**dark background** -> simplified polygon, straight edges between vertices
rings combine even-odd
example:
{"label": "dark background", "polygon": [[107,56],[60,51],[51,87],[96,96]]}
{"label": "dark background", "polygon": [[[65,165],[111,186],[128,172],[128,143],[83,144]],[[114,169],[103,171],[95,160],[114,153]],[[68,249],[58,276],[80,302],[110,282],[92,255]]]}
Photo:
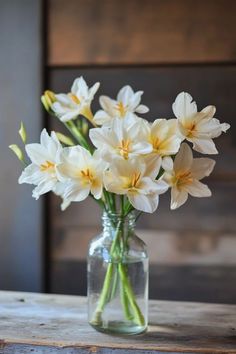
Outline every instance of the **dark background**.
{"label": "dark background", "polygon": [[[35,202],[31,197],[31,186],[18,186],[17,179],[22,168],[6,147],[17,140],[17,132],[21,120],[25,121],[31,142],[38,141],[41,128],[46,125],[50,129],[60,129],[55,119],[47,117],[43,112],[39,99],[42,91],[48,87],[57,92],[68,92],[74,79],[82,74],[91,86],[96,80],[101,82],[100,94],[115,96],[122,85],[129,84],[136,90],[144,90],[143,103],[151,108],[146,118],[172,117],[171,105],[179,91],[186,91],[192,94],[200,109],[209,104],[217,105],[217,119],[231,123],[231,130],[216,141],[220,154],[214,157],[217,161],[217,166],[208,183],[213,192],[213,198],[191,199],[181,208],[174,212],[169,210],[170,196],[166,195],[161,198],[159,210],[154,214],[143,216],[138,225],[138,234],[148,243],[151,265],[150,280],[150,294],[152,298],[235,303],[236,299],[236,224],[235,217],[236,175],[235,154],[236,127],[235,123],[236,111],[236,2],[232,0],[145,0],[70,0],[31,1],[27,0],[1,0],[0,5],[0,134],[1,160],[0,179],[1,232],[0,239],[0,289],[7,289],[82,294],[86,292],[86,269],[85,260],[88,241],[99,231],[100,211],[91,201],[73,205],[63,213],[59,210],[60,200],[52,195]],[[94,109],[98,106],[95,98]]]}

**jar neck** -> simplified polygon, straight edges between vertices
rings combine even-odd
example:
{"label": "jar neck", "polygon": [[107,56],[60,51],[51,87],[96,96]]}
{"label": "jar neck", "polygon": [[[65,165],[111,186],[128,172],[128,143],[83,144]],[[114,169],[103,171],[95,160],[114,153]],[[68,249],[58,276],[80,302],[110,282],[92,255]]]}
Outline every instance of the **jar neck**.
{"label": "jar neck", "polygon": [[104,231],[114,230],[120,227],[122,227],[123,232],[129,231],[134,231],[134,230],[136,223],[136,216],[134,211],[130,213],[126,216],[121,215],[120,213],[109,213],[104,211],[103,214],[102,218],[103,226]]}

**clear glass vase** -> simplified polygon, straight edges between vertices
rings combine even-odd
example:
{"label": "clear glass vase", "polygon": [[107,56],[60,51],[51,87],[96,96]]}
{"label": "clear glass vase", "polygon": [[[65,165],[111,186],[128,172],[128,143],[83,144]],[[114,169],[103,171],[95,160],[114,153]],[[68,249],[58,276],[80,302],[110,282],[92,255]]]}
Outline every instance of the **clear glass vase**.
{"label": "clear glass vase", "polygon": [[104,213],[102,218],[103,222],[103,232],[91,241],[88,254],[88,317],[90,325],[99,331],[110,333],[129,334],[136,334],[146,331],[148,320],[148,258],[145,243],[137,237],[134,230],[135,224],[135,214],[132,213],[125,217],[118,214],[110,214]]}

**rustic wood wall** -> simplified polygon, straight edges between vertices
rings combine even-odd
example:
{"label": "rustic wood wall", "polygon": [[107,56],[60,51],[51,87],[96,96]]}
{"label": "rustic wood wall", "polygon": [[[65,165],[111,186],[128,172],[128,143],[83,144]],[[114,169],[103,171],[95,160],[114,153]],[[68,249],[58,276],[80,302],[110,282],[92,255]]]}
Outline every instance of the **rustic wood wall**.
{"label": "rustic wood wall", "polygon": [[[236,2],[232,0],[202,0],[198,1],[186,0],[148,0],[144,2],[140,0],[102,0],[98,1],[86,0],[48,0],[48,75],[50,87],[56,91],[68,91],[74,78],[83,75],[90,83],[101,81],[100,95],[104,93],[114,96],[121,86],[129,83],[136,89],[144,89],[144,101],[151,109],[148,119],[172,116],[171,105],[177,93],[182,90],[189,91],[194,97],[201,107],[211,103],[217,105],[217,117],[232,124],[230,133],[218,139],[220,155],[216,156],[217,166],[213,175],[209,180],[209,184],[213,191],[213,197],[208,199],[192,199],[178,211],[169,212],[169,195],[161,198],[160,207],[155,215],[143,217],[139,224],[140,234],[148,243],[152,265],[151,272],[151,297],[222,302],[236,302],[235,269],[236,229],[235,214],[236,178],[235,156],[236,148],[236,127],[234,122],[236,114],[235,98],[236,86],[236,28],[234,18],[236,10]],[[59,200],[53,196],[51,200],[51,226],[52,238],[51,257],[52,265],[50,277],[52,292],[85,293],[85,255],[88,241],[99,228],[99,211],[91,201],[81,204],[76,204],[62,214],[59,209]],[[51,127],[57,128],[55,121],[51,121]]]}

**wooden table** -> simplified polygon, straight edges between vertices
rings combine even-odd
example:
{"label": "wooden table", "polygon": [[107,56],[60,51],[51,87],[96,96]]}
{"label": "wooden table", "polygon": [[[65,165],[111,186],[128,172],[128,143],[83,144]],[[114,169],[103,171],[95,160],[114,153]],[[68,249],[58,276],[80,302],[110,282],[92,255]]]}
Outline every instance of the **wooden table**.
{"label": "wooden table", "polygon": [[175,353],[236,353],[236,305],[207,304],[184,302],[160,301],[150,301],[150,325],[147,333],[135,336],[114,336],[98,333],[87,324],[86,307],[86,298],[74,296],[52,295],[1,291],[0,296],[0,354],[26,354],[30,353],[39,354],[53,353],[58,354],[86,354],[90,353],[105,354],[149,354],[170,352]]}

